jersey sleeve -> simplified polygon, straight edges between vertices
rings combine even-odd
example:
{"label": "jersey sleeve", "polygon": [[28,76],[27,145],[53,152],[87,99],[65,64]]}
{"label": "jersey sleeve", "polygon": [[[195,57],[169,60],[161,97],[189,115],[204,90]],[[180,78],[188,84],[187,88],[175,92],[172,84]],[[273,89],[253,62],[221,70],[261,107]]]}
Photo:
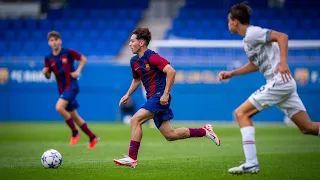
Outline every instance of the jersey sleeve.
{"label": "jersey sleeve", "polygon": [[138,79],[140,77],[138,75],[133,68],[131,68],[132,70],[132,76],[134,79]]}
{"label": "jersey sleeve", "polygon": [[135,70],[134,71],[134,66],[132,62],[131,64],[132,76],[134,79],[138,79],[139,77],[139,76]]}
{"label": "jersey sleeve", "polygon": [[44,60],[44,67],[49,69],[49,71],[47,72],[51,73],[51,68],[49,63],[45,57]]}
{"label": "jersey sleeve", "polygon": [[253,45],[260,44],[268,43],[270,40],[271,30],[269,29],[262,28],[258,27],[254,27],[249,29],[245,37],[245,41],[249,44]]}
{"label": "jersey sleeve", "polygon": [[82,55],[76,51],[72,49],[69,50],[70,55],[73,60],[80,60]]}
{"label": "jersey sleeve", "polygon": [[157,67],[158,69],[162,71],[165,67],[166,65],[170,64],[166,59],[162,57],[157,54],[153,54],[150,56],[150,60],[149,58],[150,65]]}

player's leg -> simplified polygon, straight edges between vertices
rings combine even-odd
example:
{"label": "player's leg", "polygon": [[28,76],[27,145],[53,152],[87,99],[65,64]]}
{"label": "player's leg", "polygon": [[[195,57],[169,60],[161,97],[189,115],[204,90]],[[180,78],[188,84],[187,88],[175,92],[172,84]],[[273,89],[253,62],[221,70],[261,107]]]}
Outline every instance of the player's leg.
{"label": "player's leg", "polygon": [[163,121],[163,122],[160,127],[159,130],[166,139],[166,140],[171,141],[172,141],[189,138],[199,137],[203,137],[205,136],[215,142],[216,145],[220,146],[220,140],[218,136],[214,133],[210,124],[206,124],[203,128],[179,128],[173,129],[169,119],[168,121]]}
{"label": "player's leg", "polygon": [[66,123],[72,131],[72,136],[70,142],[70,144],[74,144],[74,140],[72,140],[74,137],[75,139],[78,134],[78,131],[70,114],[66,109],[69,103],[67,100],[60,98],[59,98],[56,104],[56,110],[64,119]]}
{"label": "player's leg", "polygon": [[94,148],[97,143],[99,140],[99,138],[89,129],[87,124],[81,117],[78,113],[76,109],[78,106],[76,101],[74,101],[68,105],[67,110],[69,110],[70,113],[72,118],[81,129],[89,138],[89,142],[88,148],[90,149]]}
{"label": "player's leg", "polygon": [[[243,148],[246,160],[245,163],[237,167],[231,168],[227,171],[230,173],[257,173],[260,169],[257,156],[255,140],[255,129],[253,125],[253,123],[251,119],[252,116],[259,112],[259,108],[258,110],[259,104],[257,103],[256,102],[254,106],[250,101],[251,100],[247,100],[235,110],[235,116],[240,127],[240,129],[242,137]],[[260,107],[261,111],[262,107]]]}
{"label": "player's leg", "polygon": [[142,108],[135,113],[130,122],[132,133],[132,135],[131,140],[134,141],[140,142],[142,138],[142,127],[141,125],[146,121],[152,118],[153,118],[154,114],[150,111],[146,109]]}
{"label": "player's leg", "polygon": [[189,138],[196,137],[203,137],[205,136],[215,142],[218,146],[220,145],[220,141],[219,137],[215,134],[210,124],[206,124],[203,128],[181,128],[173,129],[170,120],[174,118],[172,110],[169,107],[165,109],[167,110],[160,113],[156,113],[154,116],[154,122],[156,126],[165,138],[169,141],[174,141],[176,140]]}
{"label": "player's leg", "polygon": [[153,113],[150,111],[144,108],[141,108],[135,113],[130,122],[132,131],[132,135],[129,149],[128,156],[125,156],[125,158],[119,159],[114,159],[114,162],[119,165],[124,166],[128,166],[134,168],[136,167],[137,163],[138,152],[140,147],[140,143],[142,138],[143,131],[142,133],[142,124],[146,121],[152,118],[153,118]]}
{"label": "player's leg", "polygon": [[229,169],[229,173],[257,173],[260,169],[258,161],[255,140],[255,129],[252,122],[251,117],[260,111],[274,105],[277,105],[286,99],[293,91],[295,87],[295,81],[290,81],[286,83],[279,82],[273,81],[269,81],[268,83],[260,88],[256,91],[239,107],[235,111],[235,116],[239,124],[242,137],[244,154],[246,158],[246,162],[240,166]]}
{"label": "player's leg", "polygon": [[306,111],[299,111],[291,117],[292,120],[298,127],[303,134],[311,135],[320,136],[320,123],[312,122],[308,115]]}
{"label": "player's leg", "polygon": [[320,123],[312,122],[308,115],[304,106],[300,98],[296,92],[295,92],[291,94],[291,95],[288,99],[278,104],[278,106],[297,126],[303,134],[311,135],[320,136]]}
{"label": "player's leg", "polygon": [[[165,137],[167,141],[173,141],[181,139],[190,138],[191,136],[190,137],[191,132],[190,132],[189,128],[181,128],[173,129],[172,124],[171,126],[170,120],[166,120],[165,122],[164,120],[160,126],[159,130],[164,137]],[[198,129],[194,129],[194,132],[195,136],[193,137],[201,137],[205,136],[205,130],[201,128],[196,128]]]}

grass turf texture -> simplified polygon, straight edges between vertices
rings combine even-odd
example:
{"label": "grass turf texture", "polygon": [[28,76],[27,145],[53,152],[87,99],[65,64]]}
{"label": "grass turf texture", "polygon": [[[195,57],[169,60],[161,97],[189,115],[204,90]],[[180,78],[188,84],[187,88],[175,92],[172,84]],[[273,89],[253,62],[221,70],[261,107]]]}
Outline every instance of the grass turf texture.
{"label": "grass turf texture", "polygon": [[[258,155],[262,172],[256,175],[247,174],[243,175],[229,175],[226,170],[237,165],[244,159],[240,132],[237,126],[231,125],[220,125],[214,126],[216,133],[220,136],[222,145],[218,147],[207,138],[197,138],[168,142],[162,137],[158,130],[144,127],[144,134],[139,153],[139,162],[136,169],[117,166],[111,161],[115,158],[122,158],[122,154],[127,154],[131,131],[129,126],[117,124],[105,124],[89,123],[89,127],[101,138],[95,149],[90,150],[86,148],[88,144],[88,139],[85,134],[81,132],[80,141],[74,146],[70,147],[69,140],[71,133],[64,123],[0,123],[0,177],[5,180],[10,179],[38,180],[43,179],[74,179],[78,180],[87,179],[140,179],[207,179],[308,179],[319,179],[320,157],[320,141],[319,137],[303,135],[296,129],[280,125],[257,125],[256,130],[256,138]],[[40,161],[42,153],[46,150],[51,148],[56,149],[62,154],[63,160],[61,167],[57,169],[44,169]],[[201,127],[201,125],[190,125],[184,127]]]}

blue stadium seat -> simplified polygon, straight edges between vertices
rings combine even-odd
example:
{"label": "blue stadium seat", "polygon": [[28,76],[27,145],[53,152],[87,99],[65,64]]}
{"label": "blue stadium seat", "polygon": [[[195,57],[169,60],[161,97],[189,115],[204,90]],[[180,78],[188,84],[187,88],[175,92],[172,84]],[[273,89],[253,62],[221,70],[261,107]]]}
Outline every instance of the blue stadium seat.
{"label": "blue stadium seat", "polygon": [[314,29],[310,31],[309,32],[309,38],[312,39],[320,40],[320,34],[319,30]]}
{"label": "blue stadium seat", "polygon": [[[180,8],[178,16],[173,20],[171,29],[168,29],[166,36],[167,39],[174,38],[201,39],[221,39],[240,40],[243,38],[238,35],[233,35],[229,32],[227,24],[227,13],[232,4],[240,3],[236,0],[221,1],[217,0],[186,0],[185,6]],[[268,8],[268,1],[250,1],[250,5],[253,7],[253,11],[251,20],[251,24],[283,32],[288,34],[290,39],[320,39],[320,22],[319,11],[315,8],[317,3],[314,2],[309,5],[302,0],[295,0],[299,5],[296,4],[291,1],[286,1],[285,8],[281,9],[276,9]],[[184,48],[174,48],[173,50],[169,48],[162,48],[161,52],[171,55],[173,54],[178,55],[185,52],[187,57],[188,54],[204,56],[224,56],[241,57],[245,56],[243,49],[215,49],[211,48],[207,49],[203,48],[196,49]],[[308,56],[319,55],[320,53],[314,49],[312,50],[289,51],[289,55]]]}
{"label": "blue stadium seat", "polygon": [[46,20],[40,20],[38,21],[39,25],[39,29],[46,31],[49,31],[53,29],[53,25],[52,21]]}
{"label": "blue stadium seat", "polygon": [[7,43],[2,41],[0,41],[0,56],[4,56],[5,52],[7,52]]}
{"label": "blue stadium seat", "polygon": [[23,44],[22,46],[22,42],[18,41],[13,41],[9,43],[9,47],[8,48],[10,52],[17,53],[21,51]]}
{"label": "blue stadium seat", "polygon": [[38,28],[38,24],[36,20],[26,20],[25,24],[26,22],[26,28],[29,30],[34,30]]}
{"label": "blue stadium seat", "polygon": [[5,34],[5,40],[10,41],[18,39],[17,38],[18,31],[14,30],[10,30],[12,31],[6,31]]}
{"label": "blue stadium seat", "polygon": [[[70,0],[67,8],[56,10],[49,10],[48,19],[43,20],[25,19],[0,20],[1,29],[3,32],[0,36],[0,44],[1,52],[5,49],[9,55],[28,55],[29,51],[34,48],[38,50],[33,54],[42,54],[47,53],[51,50],[47,45],[47,33],[52,30],[56,30],[60,32],[63,40],[63,46],[78,49],[89,55],[116,55],[127,40],[130,34],[142,16],[142,12],[144,8],[148,7],[149,0],[142,0],[138,1],[126,0],[109,1],[103,0]],[[186,0],[185,6],[181,8],[178,16],[172,21],[172,28],[167,31],[166,38],[176,37],[177,38],[200,39],[232,39],[242,40],[240,36],[231,34],[228,29],[227,22],[227,17],[228,9],[239,0],[229,0],[225,1],[217,0]],[[290,39],[320,39],[320,11],[316,8],[320,4],[316,1],[308,3],[304,0],[297,0],[293,1],[286,1],[285,9],[275,9],[267,8],[267,1],[250,1],[250,5],[253,7],[252,24],[268,28],[287,33]],[[210,56],[243,56],[243,50],[223,50],[209,48],[205,49],[201,48],[197,49],[187,48],[169,50],[169,47],[162,50],[169,54],[191,53],[201,55]],[[319,52],[314,50],[306,51],[293,51],[289,50],[289,55],[319,55]],[[113,43],[111,47],[108,43],[111,39]],[[28,43],[26,43],[26,38],[30,38]]]}
{"label": "blue stadium seat", "polygon": [[308,39],[308,31],[306,30],[294,30],[292,35],[293,35],[291,39]]}
{"label": "blue stadium seat", "polygon": [[314,24],[311,19],[302,19],[304,20],[300,21],[300,28],[305,29],[309,29],[313,27],[314,25]]}

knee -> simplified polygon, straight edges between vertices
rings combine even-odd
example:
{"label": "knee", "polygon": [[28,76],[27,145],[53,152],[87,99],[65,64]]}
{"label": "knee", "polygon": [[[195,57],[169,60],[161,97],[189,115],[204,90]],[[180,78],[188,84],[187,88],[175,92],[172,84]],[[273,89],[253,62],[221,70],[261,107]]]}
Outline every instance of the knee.
{"label": "knee", "polygon": [[130,119],[130,124],[132,128],[136,127],[142,124],[139,123],[139,119],[133,117],[133,118]]}
{"label": "knee", "polygon": [[238,120],[248,116],[244,111],[238,108],[237,108],[234,113],[234,115],[236,118]]}
{"label": "knee", "polygon": [[56,111],[60,113],[65,110],[63,106],[57,105],[56,106]]}

